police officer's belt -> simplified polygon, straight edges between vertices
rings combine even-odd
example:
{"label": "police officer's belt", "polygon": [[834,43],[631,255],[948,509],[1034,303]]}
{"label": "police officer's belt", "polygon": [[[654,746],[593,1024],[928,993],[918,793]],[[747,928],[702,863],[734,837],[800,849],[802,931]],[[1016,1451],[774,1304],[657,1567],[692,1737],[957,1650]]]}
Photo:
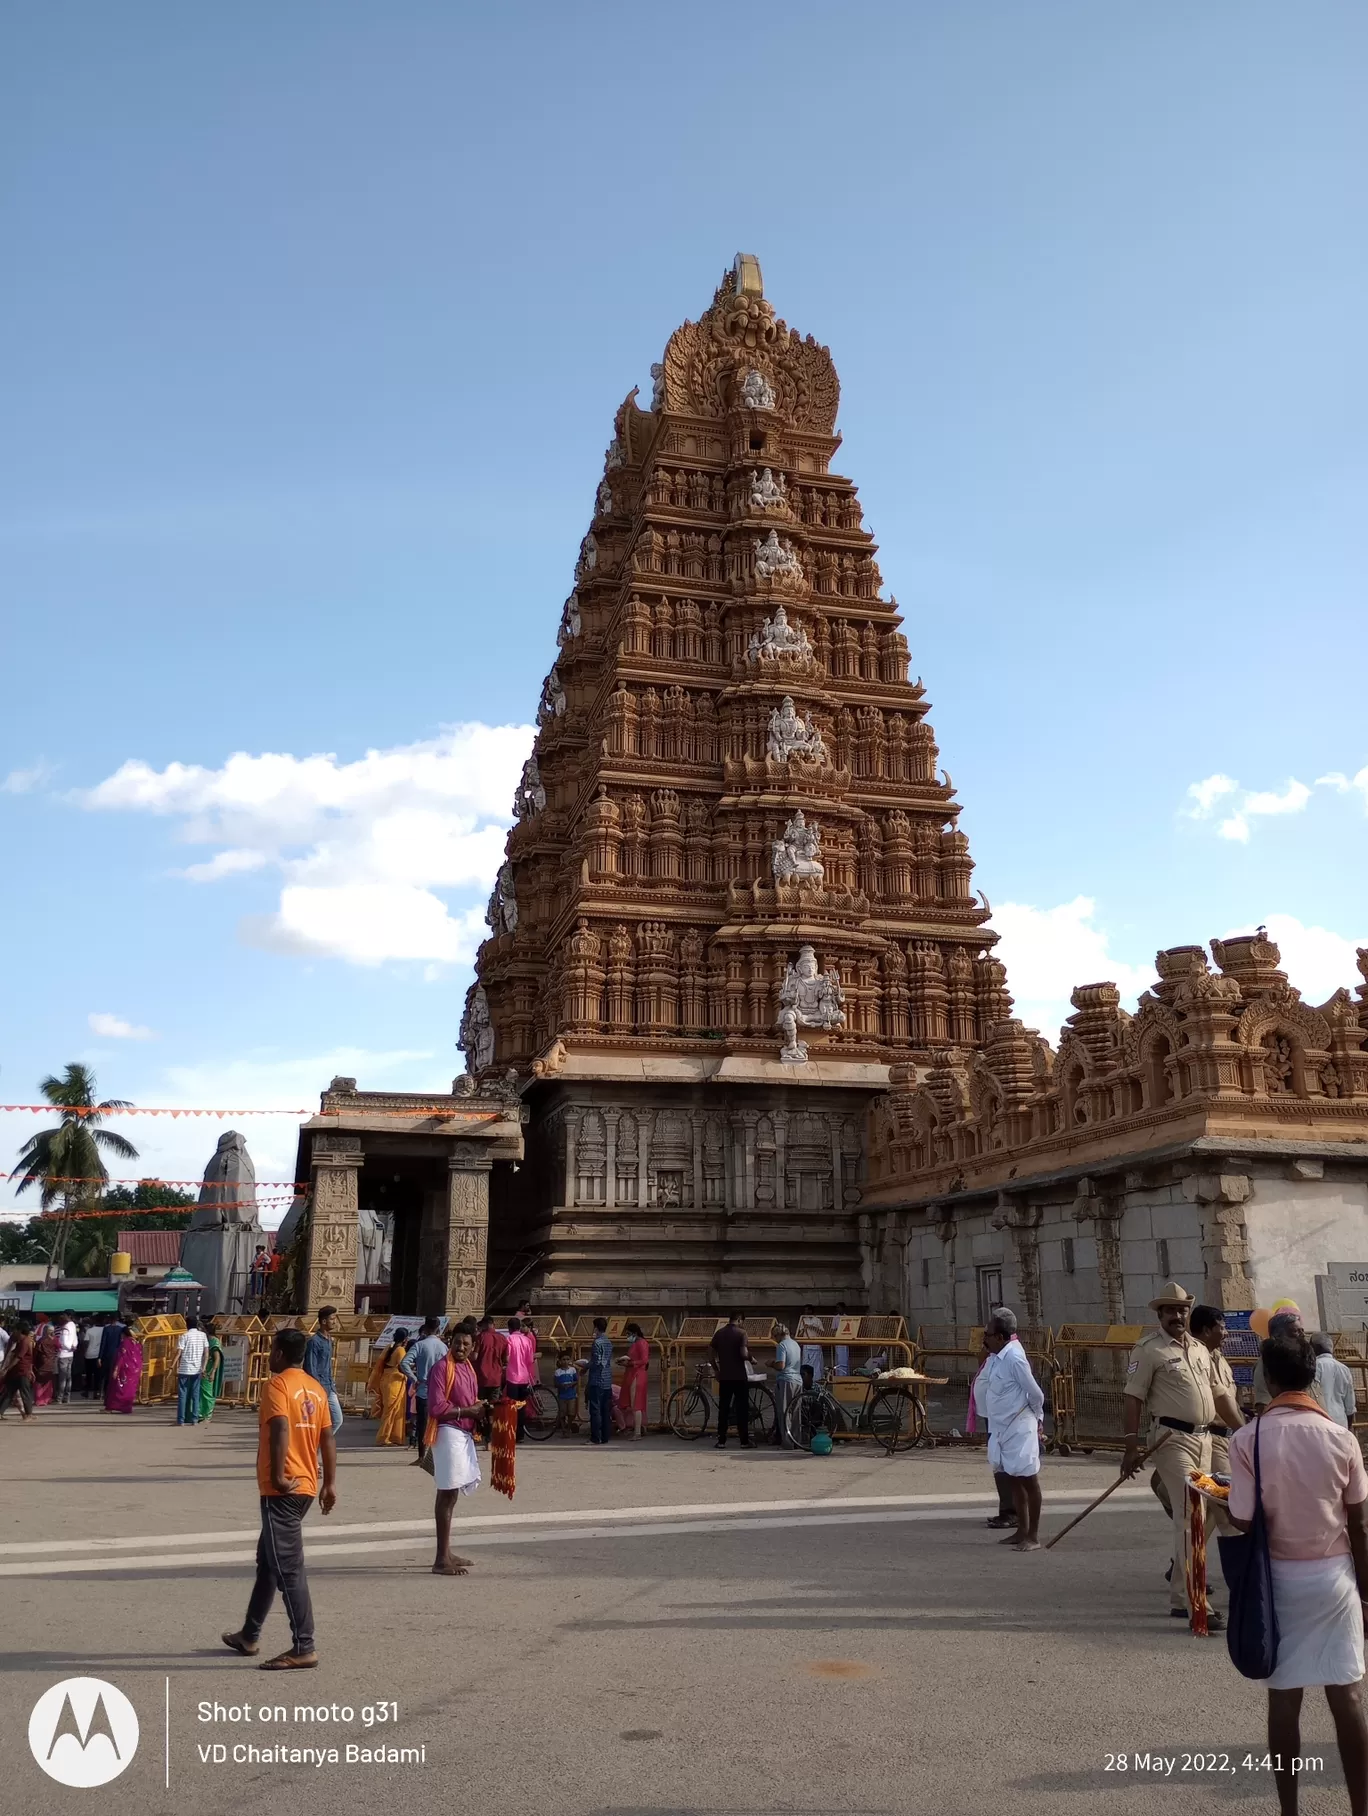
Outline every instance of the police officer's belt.
{"label": "police officer's belt", "polygon": [[1175,1418],[1161,1416],[1156,1420],[1158,1424],[1179,1432],[1190,1435],[1200,1435],[1216,1429],[1204,1424],[1195,1424]]}
{"label": "police officer's belt", "polygon": [[1231,1428],[1221,1425],[1213,1424],[1207,1428],[1213,1437],[1228,1438],[1231,1434]]}

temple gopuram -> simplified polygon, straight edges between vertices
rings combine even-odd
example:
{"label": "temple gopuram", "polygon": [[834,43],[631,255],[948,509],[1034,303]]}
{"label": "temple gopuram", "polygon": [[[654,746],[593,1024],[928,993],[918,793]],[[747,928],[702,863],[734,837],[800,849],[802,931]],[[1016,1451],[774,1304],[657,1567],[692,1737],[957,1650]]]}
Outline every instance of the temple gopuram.
{"label": "temple gopuram", "polygon": [[1010,1009],[949,777],[941,772],[924,696],[852,482],[834,470],[839,382],[828,350],[775,316],[755,258],[739,254],[706,312],[671,335],[645,408],[634,390],[619,408],[538,706],[536,744],[524,772],[460,1035],[475,1080],[513,1072],[526,1080],[526,1164],[496,1171],[491,1197],[491,1272],[546,1307],[782,1308],[808,1297],[864,1303],[859,1223],[869,1102],[888,1089],[891,1064],[928,1064],[947,1043],[972,1049]]}

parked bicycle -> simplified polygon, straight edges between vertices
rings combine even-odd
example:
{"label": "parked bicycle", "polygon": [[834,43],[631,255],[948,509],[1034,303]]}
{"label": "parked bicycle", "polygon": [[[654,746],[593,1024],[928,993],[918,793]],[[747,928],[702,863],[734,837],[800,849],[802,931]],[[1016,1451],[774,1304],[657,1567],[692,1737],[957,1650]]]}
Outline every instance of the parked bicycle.
{"label": "parked bicycle", "polygon": [[569,1405],[563,1408],[555,1393],[543,1383],[537,1382],[532,1387],[524,1403],[523,1439],[538,1442],[548,1440],[558,1429],[570,1434]]}
{"label": "parked bicycle", "polygon": [[[717,1401],[713,1392],[711,1366],[707,1361],[702,1361],[696,1366],[694,1384],[677,1387],[670,1395],[665,1410],[666,1422],[677,1437],[694,1440],[701,1439],[717,1422]],[[775,1433],[776,1412],[773,1394],[767,1386],[752,1381],[747,1389],[750,1441],[763,1444],[771,1441]]]}
{"label": "parked bicycle", "polygon": [[877,1376],[868,1377],[864,1397],[858,1406],[839,1403],[831,1387],[832,1375],[829,1371],[817,1385],[790,1399],[787,1426],[792,1443],[809,1451],[818,1432],[823,1430],[833,1438],[871,1438],[880,1443],[890,1455],[912,1447],[923,1439],[926,1425],[925,1408],[919,1395],[910,1387],[897,1381],[880,1383]]}

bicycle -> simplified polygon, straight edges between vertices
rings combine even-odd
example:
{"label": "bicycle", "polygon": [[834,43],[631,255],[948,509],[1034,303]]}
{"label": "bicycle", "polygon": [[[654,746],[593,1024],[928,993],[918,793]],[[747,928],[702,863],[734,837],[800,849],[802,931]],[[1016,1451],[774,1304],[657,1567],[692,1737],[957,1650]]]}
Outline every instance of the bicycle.
{"label": "bicycle", "polygon": [[523,1439],[537,1442],[546,1441],[559,1429],[569,1430],[569,1420],[563,1416],[561,1403],[554,1392],[540,1381],[533,1384],[523,1404]]}
{"label": "bicycle", "polygon": [[[701,1439],[717,1419],[717,1402],[711,1389],[711,1365],[705,1361],[697,1364],[693,1384],[677,1387],[670,1395],[665,1407],[665,1421],[677,1437],[692,1440]],[[775,1400],[769,1388],[752,1381],[748,1387],[748,1422],[751,1442],[764,1444],[773,1440],[776,1422]]]}
{"label": "bicycle", "polygon": [[880,1387],[877,1376],[868,1377],[863,1401],[852,1416],[850,1409],[838,1402],[831,1388],[832,1375],[829,1370],[818,1384],[791,1399],[788,1414],[788,1434],[795,1446],[810,1451],[817,1432],[824,1431],[833,1438],[873,1437],[890,1455],[913,1447],[924,1438],[926,1422],[925,1408],[919,1396],[901,1383],[886,1383]]}

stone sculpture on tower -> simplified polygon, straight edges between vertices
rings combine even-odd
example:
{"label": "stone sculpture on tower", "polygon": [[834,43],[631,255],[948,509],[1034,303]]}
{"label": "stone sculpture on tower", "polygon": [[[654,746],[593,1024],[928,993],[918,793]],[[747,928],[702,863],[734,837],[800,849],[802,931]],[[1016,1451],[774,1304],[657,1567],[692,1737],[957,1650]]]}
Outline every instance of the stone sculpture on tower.
{"label": "stone sculpture on tower", "polygon": [[483,1080],[513,1072],[528,1110],[527,1163],[491,1201],[491,1279],[507,1268],[545,1309],[784,1307],[822,1291],[860,1303],[858,1236],[866,1108],[896,1064],[927,1064],[951,1047],[972,1049],[1010,1008],[949,780],[941,775],[921,683],[908,680],[908,647],[852,483],[836,469],[839,384],[828,350],[784,324],[765,295],[757,259],[739,254],[702,317],[677,328],[653,369],[649,409],[632,392],[616,412],[602,471],[585,485],[591,520],[574,562],[569,600],[548,610],[547,637],[556,644],[461,1033],[471,1073]]}

